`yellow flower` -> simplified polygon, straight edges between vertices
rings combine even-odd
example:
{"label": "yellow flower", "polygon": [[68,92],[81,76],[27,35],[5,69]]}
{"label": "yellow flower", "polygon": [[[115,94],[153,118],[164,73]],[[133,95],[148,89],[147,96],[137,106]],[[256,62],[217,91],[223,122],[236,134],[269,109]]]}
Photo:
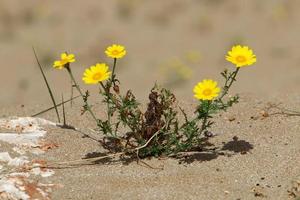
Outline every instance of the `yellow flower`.
{"label": "yellow flower", "polygon": [[75,62],[75,58],[74,54],[72,54],[62,53],[61,56],[61,60],[58,60],[54,62],[53,67],[57,69],[61,69],[65,67],[66,64]]}
{"label": "yellow flower", "polygon": [[124,57],[126,55],[126,51],[124,46],[120,45],[113,44],[112,46],[107,47],[106,51],[105,52],[107,56],[112,58],[116,58],[116,59]]}
{"label": "yellow flower", "polygon": [[206,79],[201,82],[200,82],[195,86],[193,90],[195,98],[201,100],[211,100],[218,96],[220,92],[220,88],[218,87],[217,86],[217,82],[209,79]]}
{"label": "yellow flower", "polygon": [[109,67],[104,63],[98,63],[94,66],[89,67],[91,68],[86,69],[83,75],[83,76],[82,80],[87,84],[96,84],[106,80],[110,78],[111,72],[107,70],[109,70]]}
{"label": "yellow flower", "polygon": [[242,46],[238,45],[232,47],[231,51],[228,51],[228,55],[226,56],[226,60],[236,65],[236,67],[240,67],[247,66],[254,64],[256,61],[256,55],[254,55],[252,50],[247,46]]}

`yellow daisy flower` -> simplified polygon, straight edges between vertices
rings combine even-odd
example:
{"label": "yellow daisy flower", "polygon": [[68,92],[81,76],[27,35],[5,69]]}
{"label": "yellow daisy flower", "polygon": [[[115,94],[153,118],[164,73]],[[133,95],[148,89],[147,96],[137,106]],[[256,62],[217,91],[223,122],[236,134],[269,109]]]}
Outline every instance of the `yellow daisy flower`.
{"label": "yellow daisy flower", "polygon": [[201,82],[200,82],[195,86],[193,90],[195,98],[201,100],[211,100],[218,96],[220,92],[220,88],[218,87],[217,86],[217,82],[209,79],[206,79]]}
{"label": "yellow daisy flower", "polygon": [[71,63],[75,62],[75,55],[73,54],[62,53],[61,56],[61,60],[58,60],[54,62],[53,67],[57,69],[61,69],[65,67],[64,66],[68,63]]}
{"label": "yellow daisy flower", "polygon": [[236,67],[240,67],[247,66],[254,64],[256,61],[256,55],[254,55],[252,50],[247,46],[244,46],[238,45],[232,47],[231,51],[228,51],[228,55],[226,56],[226,60],[236,65]]}
{"label": "yellow daisy flower", "polygon": [[106,51],[105,52],[108,57],[114,58],[116,59],[124,57],[126,55],[126,51],[124,46],[120,45],[113,44],[112,46],[107,47]]}
{"label": "yellow daisy flower", "polygon": [[105,63],[97,63],[96,65],[89,67],[91,68],[86,69],[83,75],[83,76],[82,80],[87,84],[97,84],[110,78],[111,73],[109,70],[108,72],[109,68]]}

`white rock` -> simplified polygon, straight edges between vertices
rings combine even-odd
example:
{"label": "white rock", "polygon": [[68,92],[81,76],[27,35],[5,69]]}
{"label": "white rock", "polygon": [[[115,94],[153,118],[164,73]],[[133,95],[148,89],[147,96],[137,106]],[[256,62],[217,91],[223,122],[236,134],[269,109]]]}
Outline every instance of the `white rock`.
{"label": "white rock", "polygon": [[23,191],[22,191],[16,187],[13,181],[5,179],[1,179],[0,182],[0,193],[6,193],[8,197],[12,199],[16,199],[29,200],[30,197]]}

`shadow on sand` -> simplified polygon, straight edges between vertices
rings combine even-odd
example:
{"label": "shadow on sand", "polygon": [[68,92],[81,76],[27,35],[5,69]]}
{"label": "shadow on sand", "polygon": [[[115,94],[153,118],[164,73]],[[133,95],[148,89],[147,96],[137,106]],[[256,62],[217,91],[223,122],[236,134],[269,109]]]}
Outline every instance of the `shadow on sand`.
{"label": "shadow on sand", "polygon": [[232,141],[226,142],[228,143],[223,143],[223,147],[219,148],[216,147],[212,145],[214,147],[210,148],[204,148],[197,152],[187,153],[175,157],[179,160],[179,164],[189,164],[196,161],[200,162],[213,160],[219,157],[220,156],[225,156],[230,157],[236,154],[248,154],[246,153],[253,149],[253,145],[250,143],[244,140],[240,140],[235,136]]}
{"label": "shadow on sand", "polygon": [[[253,149],[253,145],[245,140],[240,140],[235,136],[230,142],[224,143],[222,147],[217,147],[207,141],[205,143],[203,146],[192,150],[191,152],[185,152],[172,157],[178,160],[180,164],[189,164],[195,162],[211,161],[221,156],[225,156],[230,157],[236,154],[246,154]],[[127,165],[139,159],[135,156],[127,156],[125,155],[118,158],[119,159],[113,158],[106,158],[97,160],[92,163],[96,164],[107,164],[120,163]],[[107,153],[96,152],[92,152],[85,155],[83,159],[87,159],[110,155]]]}

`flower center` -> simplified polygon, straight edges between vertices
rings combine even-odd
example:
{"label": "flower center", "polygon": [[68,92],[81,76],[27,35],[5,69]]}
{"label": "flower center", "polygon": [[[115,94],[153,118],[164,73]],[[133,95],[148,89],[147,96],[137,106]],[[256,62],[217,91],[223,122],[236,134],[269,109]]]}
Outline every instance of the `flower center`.
{"label": "flower center", "polygon": [[236,59],[237,62],[241,62],[241,63],[246,61],[246,60],[245,56],[237,56]]}
{"label": "flower center", "polygon": [[118,55],[120,52],[117,50],[113,50],[112,53],[114,55]]}
{"label": "flower center", "polygon": [[99,80],[102,76],[102,74],[98,72],[99,73],[95,73],[93,76],[94,81],[95,80]]}
{"label": "flower center", "polygon": [[206,89],[204,90],[203,91],[203,95],[208,96],[212,94],[212,90],[210,89]]}

